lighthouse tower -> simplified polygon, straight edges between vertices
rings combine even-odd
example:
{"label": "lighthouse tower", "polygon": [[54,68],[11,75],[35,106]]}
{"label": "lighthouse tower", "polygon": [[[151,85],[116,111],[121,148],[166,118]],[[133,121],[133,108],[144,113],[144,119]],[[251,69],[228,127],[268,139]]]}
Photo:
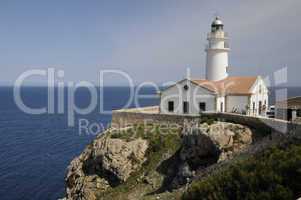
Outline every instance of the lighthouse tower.
{"label": "lighthouse tower", "polygon": [[211,32],[207,34],[209,35],[207,36],[208,44],[205,50],[207,54],[206,63],[206,79],[212,81],[216,81],[221,80],[227,77],[228,76],[227,72],[228,62],[228,52],[230,51],[228,43],[228,38],[227,33],[225,33],[223,29],[224,27],[223,23],[220,19],[219,17],[216,17],[211,26]]}

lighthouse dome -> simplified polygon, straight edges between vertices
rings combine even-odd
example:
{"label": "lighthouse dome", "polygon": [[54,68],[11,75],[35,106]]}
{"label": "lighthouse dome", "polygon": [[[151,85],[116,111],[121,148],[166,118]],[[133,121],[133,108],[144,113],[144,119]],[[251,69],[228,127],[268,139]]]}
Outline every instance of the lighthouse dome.
{"label": "lighthouse dome", "polygon": [[216,17],[214,21],[213,20],[212,25],[223,25],[223,23],[220,19],[219,17]]}
{"label": "lighthouse dome", "polygon": [[214,21],[212,23],[211,28],[212,32],[221,31],[223,31],[223,27],[224,27],[223,23],[220,19],[219,17],[216,17]]}

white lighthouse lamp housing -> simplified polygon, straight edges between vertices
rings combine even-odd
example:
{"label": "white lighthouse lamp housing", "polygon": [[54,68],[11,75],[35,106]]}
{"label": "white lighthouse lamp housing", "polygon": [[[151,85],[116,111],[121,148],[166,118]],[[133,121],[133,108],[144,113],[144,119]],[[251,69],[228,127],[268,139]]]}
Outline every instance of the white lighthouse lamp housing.
{"label": "white lighthouse lamp housing", "polygon": [[224,26],[222,21],[221,21],[219,17],[216,17],[214,21],[212,22],[211,27],[211,31],[214,32],[219,31],[223,31],[223,26]]}

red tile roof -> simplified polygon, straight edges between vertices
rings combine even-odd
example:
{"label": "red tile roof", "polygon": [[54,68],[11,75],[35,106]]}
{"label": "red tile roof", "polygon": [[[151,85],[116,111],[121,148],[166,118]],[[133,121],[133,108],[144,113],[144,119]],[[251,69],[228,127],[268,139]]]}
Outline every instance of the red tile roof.
{"label": "red tile roof", "polygon": [[201,79],[196,80],[192,80],[192,82],[196,83],[198,85],[208,89],[209,90],[216,93],[223,95],[230,95],[228,94],[237,95],[250,95],[251,93],[250,89],[254,84],[256,82],[257,78],[256,76],[251,76],[253,77],[228,77],[222,80],[218,81],[212,81]]}

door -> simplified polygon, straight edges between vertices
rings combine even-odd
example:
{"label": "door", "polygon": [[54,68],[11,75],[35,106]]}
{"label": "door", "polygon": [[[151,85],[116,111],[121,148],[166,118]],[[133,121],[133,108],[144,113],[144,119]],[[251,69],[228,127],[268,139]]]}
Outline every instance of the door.
{"label": "door", "polygon": [[259,103],[258,107],[259,111],[258,110],[260,116],[262,113],[262,101],[259,101]]}
{"label": "door", "polygon": [[173,101],[169,101],[168,104],[168,110],[169,112],[173,112],[174,110],[174,102]]}
{"label": "door", "polygon": [[183,103],[183,112],[184,114],[188,114],[189,112],[189,102],[185,101]]}

